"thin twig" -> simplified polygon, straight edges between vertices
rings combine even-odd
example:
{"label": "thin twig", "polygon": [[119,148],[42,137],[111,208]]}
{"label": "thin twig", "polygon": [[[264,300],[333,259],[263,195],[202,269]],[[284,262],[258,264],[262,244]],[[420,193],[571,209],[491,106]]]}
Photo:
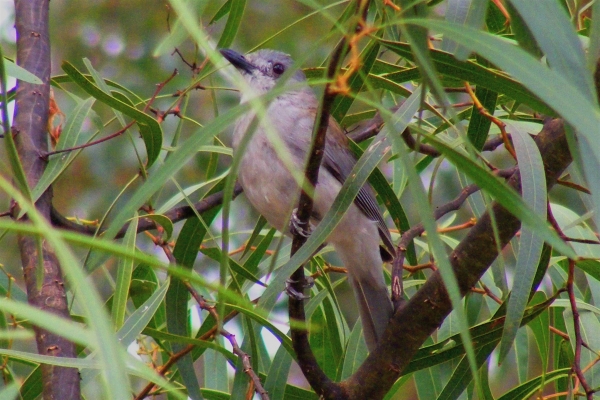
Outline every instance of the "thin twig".
{"label": "thin twig", "polygon": [[587,194],[591,194],[591,191],[587,188],[581,185],[577,184],[573,182],[562,180],[564,179],[558,179],[556,184],[579,191],[580,191]]}
{"label": "thin twig", "polygon": [[471,218],[470,220],[462,224],[447,227],[438,229],[439,234],[440,233],[446,233],[453,232],[470,228],[476,224],[476,220],[475,218]]}
{"label": "thin twig", "polygon": [[[397,247],[397,255],[392,264],[392,302],[397,309],[403,302],[402,277],[403,264],[408,247],[412,240],[425,232],[423,224],[417,224],[412,227],[403,233]],[[439,219],[450,212],[458,210],[470,195],[480,190],[477,185],[472,184],[465,187],[457,197],[451,201],[442,205],[435,210],[433,215],[435,220]],[[518,168],[514,167],[506,169],[493,171],[496,176],[507,178],[513,175]]]}
{"label": "thin twig", "polygon": [[[164,377],[169,370],[176,364],[176,362],[196,348],[196,346],[192,344],[188,344],[183,349],[176,353],[171,355],[169,358],[157,371],[159,375]],[[151,381],[148,385],[147,384],[133,400],[141,400],[148,396],[155,386]],[[196,339],[199,340],[211,340],[217,333],[217,327],[216,324],[212,328]],[[234,310],[225,317],[223,322],[227,322],[239,314],[238,310]]]}
{"label": "thin twig", "polygon": [[[243,368],[243,372],[247,374],[253,383],[254,389],[261,398],[263,400],[269,400],[269,397],[260,380],[257,374],[255,373],[250,360],[250,356],[240,348],[234,334],[231,333],[223,328],[221,328],[218,333],[230,342],[229,343],[232,347],[233,353],[237,355],[242,362]],[[214,306],[208,304],[205,300],[192,286],[189,282],[184,282],[186,287],[201,309],[208,311],[213,317],[215,321],[219,321],[219,317]]]}
{"label": "thin twig", "polygon": [[500,305],[504,302],[490,290],[488,286],[482,283],[481,282],[481,286],[487,296],[489,297],[498,304]]}
{"label": "thin twig", "polygon": [[[392,300],[396,308],[403,302],[402,277],[403,264],[408,246],[413,239],[423,234],[425,230],[423,224],[417,224],[412,227],[403,233],[397,248],[397,255],[392,265]],[[458,210],[470,195],[480,190],[477,185],[473,184],[465,187],[455,199],[437,208],[434,212],[434,219],[436,220],[452,211]]]}
{"label": "thin twig", "polygon": [[563,338],[564,340],[569,341],[570,341],[570,339],[567,333],[563,332],[552,326],[549,326],[549,331]]}
{"label": "thin twig", "polygon": [[553,214],[549,202],[547,205],[547,213],[548,219],[551,225],[557,232],[562,240],[576,243],[589,244],[600,245],[600,240],[589,239],[575,238],[569,237],[563,232],[555,218]]}
{"label": "thin twig", "polygon": [[90,142],[81,145],[68,148],[51,151],[44,154],[45,158],[58,154],[78,150],[96,145],[112,139],[121,135],[125,132],[136,123],[132,121],[120,129],[113,133],[103,138]]}
{"label": "thin twig", "polygon": [[[121,135],[125,132],[132,126],[137,122],[133,120],[120,129],[113,133],[101,139],[70,148],[46,152],[42,155],[46,158],[50,156],[66,152],[69,152],[93,146],[112,139]],[[164,81],[158,84],[156,89],[151,98],[145,106],[143,110],[145,112],[147,112],[149,108],[165,85],[177,75],[178,72],[176,68],[173,73]]]}
{"label": "thin twig", "polygon": [[[178,207],[162,214],[174,223],[178,222],[204,212],[220,205],[223,199],[223,192],[217,192],[207,196],[202,200],[194,204],[194,207],[186,206]],[[51,216],[51,221],[54,226],[70,230],[89,235],[93,235],[97,234],[97,228],[83,225],[73,222],[66,218],[53,208]],[[158,228],[156,222],[148,218],[141,217],[138,222],[137,232],[139,233]],[[127,224],[116,234],[115,238],[122,238],[125,234],[129,225]],[[234,198],[242,192],[241,186],[236,184],[233,194]],[[100,230],[100,235],[101,233],[105,230]]]}
{"label": "thin twig", "polygon": [[581,369],[581,351],[583,340],[582,340],[580,324],[580,317],[576,301],[574,290],[574,280],[575,260],[569,260],[569,270],[567,282],[567,290],[573,316],[574,331],[575,339],[575,354],[572,368],[585,392],[586,396],[588,400],[593,400],[593,394],[594,392],[588,383]]}
{"label": "thin twig", "polygon": [[[250,360],[250,356],[241,349],[238,344],[235,335],[221,327],[218,333],[229,341],[232,347],[233,353],[242,360],[243,370],[250,378],[253,384],[254,389],[259,395],[262,400],[269,400],[269,397],[259,378],[253,369]],[[201,337],[201,341],[213,337],[217,333],[220,318],[216,311],[215,307],[209,304],[193,287],[188,281],[182,281],[185,286],[202,310],[208,311],[215,321],[215,326]],[[159,371],[160,375],[164,376],[167,370],[180,359],[194,349],[195,346],[190,344],[177,353],[171,356]],[[155,243],[162,248],[169,262],[177,263],[168,244],[155,236]],[[136,399],[142,399],[149,394],[155,384],[149,383],[136,397]],[[238,313],[231,314],[227,315],[232,317]]]}
{"label": "thin twig", "polygon": [[496,125],[499,129],[504,142],[505,147],[515,160],[516,158],[516,154],[514,149],[509,139],[508,135],[506,131],[506,124],[496,117],[493,116],[481,103],[475,94],[468,82],[465,82],[465,87],[469,95],[472,99],[474,103],[474,107],[476,107],[479,113]]}
{"label": "thin twig", "polygon": [[438,269],[437,268],[433,262],[426,262],[428,263],[419,264],[415,266],[404,265],[403,268],[404,270],[408,271],[411,275],[419,271],[425,270],[426,269],[430,269],[434,271]]}

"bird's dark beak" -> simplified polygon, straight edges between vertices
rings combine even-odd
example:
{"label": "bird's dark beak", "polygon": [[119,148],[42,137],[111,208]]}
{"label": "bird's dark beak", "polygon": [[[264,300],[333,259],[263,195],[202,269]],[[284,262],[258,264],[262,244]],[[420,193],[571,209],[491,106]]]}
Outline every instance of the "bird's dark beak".
{"label": "bird's dark beak", "polygon": [[247,61],[245,57],[237,52],[230,49],[221,49],[220,52],[234,67],[247,73],[252,73],[257,67]]}

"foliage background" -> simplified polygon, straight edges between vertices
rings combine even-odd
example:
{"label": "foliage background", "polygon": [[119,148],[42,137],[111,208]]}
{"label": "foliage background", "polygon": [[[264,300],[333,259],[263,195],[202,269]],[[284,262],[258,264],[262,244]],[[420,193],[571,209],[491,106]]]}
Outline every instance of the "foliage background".
{"label": "foliage background", "polygon": [[[164,81],[176,67],[180,72],[168,85],[163,94],[169,94],[189,86],[194,76],[178,55],[164,54],[156,58],[152,54],[167,33],[176,16],[165,2],[119,1],[72,2],[52,0],[51,5],[52,75],[62,75],[61,64],[65,59],[82,71],[86,68],[82,58],[87,58],[102,77],[119,83],[144,99],[150,98],[159,82]],[[136,130],[131,133],[82,151],[73,164],[54,184],[54,205],[62,214],[88,220],[101,219],[113,200],[117,211],[142,183],[138,180],[121,196],[120,191],[139,171],[134,145],[143,156],[145,152]],[[552,356],[538,349],[539,343],[528,327],[518,331],[515,344],[502,364],[498,367],[496,355],[489,358],[489,388],[497,396],[543,373],[547,362],[557,368],[559,344],[553,342]],[[316,3],[289,1],[247,1],[239,31],[232,47],[244,53],[310,12]],[[218,73],[201,82],[205,90],[193,90],[187,98],[186,119],[180,127],[176,118],[170,115],[162,125],[164,145],[168,145],[180,128],[182,141],[193,134],[201,123],[205,125],[237,104],[237,94],[223,88],[231,86]],[[318,14],[294,26],[264,44],[302,58],[304,66],[319,66],[324,62],[335,42],[335,38],[324,39],[332,29],[332,21]],[[442,392],[443,382],[451,377],[458,362],[450,361],[416,373],[393,398],[436,398]],[[230,156],[199,153],[175,175],[177,184],[184,188],[206,180],[208,170],[214,177],[227,170],[231,161]],[[439,168],[435,161],[421,173],[425,186],[432,184],[431,196],[436,206],[456,196],[460,188],[455,169],[444,161]],[[579,222],[578,228],[583,235],[593,234],[584,213],[592,208],[589,199],[572,190],[558,188],[553,191],[553,203],[565,205],[569,210],[557,209],[557,218]],[[233,369],[216,353],[209,349],[203,359],[195,364],[202,388],[231,391],[236,383],[216,378],[226,370],[233,378]],[[484,276],[484,283],[502,299],[506,298],[514,276],[515,248],[505,249],[502,261]],[[233,203],[231,248],[235,249],[245,243],[255,224],[257,216],[241,196]],[[120,258],[114,257],[93,272],[87,282],[94,285],[106,301],[112,296]],[[0,260],[4,271],[14,277],[18,286],[22,288],[21,268],[14,234],[2,236]],[[488,320],[497,307],[487,296],[474,300],[472,296],[464,303],[470,326]],[[75,104],[67,91],[83,97],[84,93],[73,84],[64,84],[65,91],[55,89],[55,97],[62,111],[68,116],[72,114]],[[98,102],[84,124],[84,131],[90,132],[113,117],[110,108]],[[219,262],[200,254],[193,267],[210,281],[219,282]],[[564,279],[564,264],[555,259],[549,274],[540,287],[551,295]],[[592,305],[599,286],[592,276],[580,273],[578,277],[581,299]],[[9,16],[0,29],[2,50],[10,59],[15,55],[12,20]],[[342,285],[338,290],[339,300],[351,329],[356,316],[348,290]],[[532,112],[528,109],[511,122],[530,134],[540,129],[539,120],[529,121]],[[402,203],[412,223],[419,222],[419,206],[411,202],[411,197],[400,190]],[[141,234],[137,241],[138,248],[166,262],[164,253]],[[201,62],[203,58],[189,40],[178,47],[187,61]],[[203,245],[208,248],[218,246],[221,227],[217,216]],[[440,329],[435,340],[457,333],[456,317],[453,313]],[[206,25],[224,2],[208,1],[201,21]],[[177,186],[170,181],[157,197],[157,205],[179,192]],[[26,377],[32,367],[12,361],[10,377]],[[281,299],[273,319],[285,333],[285,299]],[[490,157],[491,162],[500,167],[510,165],[511,161],[502,149]],[[447,225],[468,219],[472,210],[463,210],[440,223]],[[206,29],[215,41],[224,29],[224,18]],[[11,349],[34,351],[33,340],[11,342]],[[78,300],[77,289],[72,287],[73,315],[86,314]],[[240,343],[245,331],[242,320],[238,319],[226,327],[237,333]],[[465,235],[459,231],[442,236],[451,248]],[[289,383],[307,387],[299,371],[292,369]],[[441,18],[453,2],[439,2],[433,18]],[[263,334],[268,352],[272,357],[277,344],[269,334]],[[97,387],[107,390],[100,380],[91,380],[87,392],[91,399]],[[173,103],[173,97],[163,96],[153,106],[164,109]],[[562,307],[550,311],[546,316],[554,322],[562,319]],[[598,325],[597,314],[589,313],[586,320],[588,330]],[[9,196],[0,195],[0,211],[9,209]],[[598,249],[576,249],[580,255],[596,256]],[[329,9],[335,17],[345,9],[346,2]],[[383,103],[389,105],[402,98],[383,94]],[[450,99],[457,103],[469,100],[465,94],[453,94]],[[119,129],[114,122],[102,129],[103,135]],[[0,3],[3,14],[10,15],[11,2]],[[474,386],[470,383],[469,390],[454,397],[473,397]],[[136,393],[145,382],[138,378],[131,382]],[[229,145],[230,127],[218,138]],[[427,262],[426,245],[420,242],[419,252]],[[142,358],[160,363],[160,357],[151,353]],[[76,248],[76,257],[82,261],[88,252]],[[381,167],[391,180],[393,171],[389,164]],[[141,346],[146,352],[153,347],[147,337]],[[585,5],[578,2],[561,2],[574,9]],[[197,288],[208,297],[214,297],[214,292],[206,288]],[[5,162],[1,173],[5,177],[12,176]],[[260,293],[260,289],[254,288],[248,292],[252,299]],[[548,385],[545,392],[554,394],[559,388]],[[555,322],[561,331],[570,330],[564,323]],[[11,288],[13,297],[18,299],[19,288]],[[368,108],[357,104],[352,112]],[[335,256],[327,255],[326,259],[336,264]],[[194,317],[192,327],[198,329],[199,321]],[[160,270],[157,274],[162,282],[166,275]],[[425,278],[426,274],[411,277],[416,280]],[[128,314],[136,308],[129,302]],[[408,295],[415,291],[409,282]],[[562,349],[567,357],[572,356],[568,349]],[[270,361],[263,361],[262,373]],[[484,200],[478,197],[480,211]],[[393,58],[388,51],[382,58]],[[499,131],[492,126],[491,135]],[[405,177],[392,176],[398,181]]]}

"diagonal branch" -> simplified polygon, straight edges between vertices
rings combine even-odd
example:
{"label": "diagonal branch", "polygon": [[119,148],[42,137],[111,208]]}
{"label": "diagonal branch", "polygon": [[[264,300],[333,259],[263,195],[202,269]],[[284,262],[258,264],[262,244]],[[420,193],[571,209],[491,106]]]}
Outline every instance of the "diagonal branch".
{"label": "diagonal branch", "polygon": [[[434,273],[412,298],[396,311],[378,348],[370,354],[358,371],[341,384],[348,399],[380,399],[386,394],[424,342],[439,326],[451,311],[451,304],[439,272]],[[493,203],[492,210],[497,224],[500,247],[495,244],[492,220],[489,212],[484,215],[449,256],[463,296],[476,283],[498,255],[498,247],[502,248],[511,240],[520,228],[520,221],[497,203]],[[562,120],[555,119],[547,122],[542,130],[535,138],[543,158],[548,188],[552,187],[560,175],[572,160],[568,147]],[[520,190],[520,176],[517,170],[508,182],[513,189]]]}

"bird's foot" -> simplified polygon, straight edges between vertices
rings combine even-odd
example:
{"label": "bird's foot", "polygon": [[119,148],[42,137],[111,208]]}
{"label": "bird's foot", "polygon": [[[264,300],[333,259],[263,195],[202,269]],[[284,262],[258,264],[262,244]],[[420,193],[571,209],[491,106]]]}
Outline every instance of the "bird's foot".
{"label": "bird's foot", "polygon": [[[303,293],[295,289],[292,285],[300,282],[290,279],[286,279],[286,292],[289,296],[298,301],[304,300],[310,297],[303,294]],[[306,277],[302,283],[301,287],[303,291],[303,289],[312,287],[314,284],[314,278],[310,277]]]}
{"label": "bird's foot", "polygon": [[309,222],[304,222],[299,219],[297,215],[297,207],[292,212],[290,222],[290,232],[294,235],[298,234],[305,238],[308,238],[312,232],[312,228]]}

